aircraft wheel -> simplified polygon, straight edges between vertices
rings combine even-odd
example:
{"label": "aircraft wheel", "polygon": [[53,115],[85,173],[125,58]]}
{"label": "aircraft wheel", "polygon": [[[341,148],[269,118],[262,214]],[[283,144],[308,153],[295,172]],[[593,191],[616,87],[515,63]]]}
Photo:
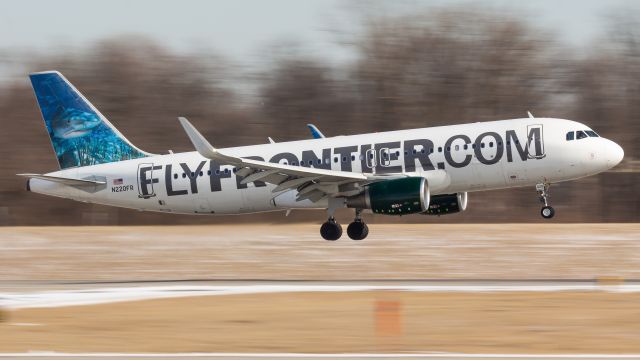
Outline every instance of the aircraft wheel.
{"label": "aircraft wheel", "polygon": [[351,223],[350,223],[347,229],[348,236],[353,240],[361,240],[365,239],[368,235],[369,231],[367,224],[360,220],[357,220]]}
{"label": "aircraft wheel", "polygon": [[555,211],[553,207],[549,206],[546,206],[541,209],[541,216],[546,219],[550,219],[554,217],[555,213]]}
{"label": "aircraft wheel", "polygon": [[320,233],[324,240],[333,241],[337,240],[341,237],[342,233],[342,228],[340,224],[336,222],[334,218],[331,218],[321,226]]}

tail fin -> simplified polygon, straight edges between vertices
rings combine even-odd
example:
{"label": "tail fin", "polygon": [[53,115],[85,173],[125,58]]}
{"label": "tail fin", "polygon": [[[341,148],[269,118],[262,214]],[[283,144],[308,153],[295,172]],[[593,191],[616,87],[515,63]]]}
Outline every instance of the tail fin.
{"label": "tail fin", "polygon": [[31,74],[30,79],[46,126],[61,169],[106,163],[150,156],[132,144],[60,73],[56,71],[49,71]]}

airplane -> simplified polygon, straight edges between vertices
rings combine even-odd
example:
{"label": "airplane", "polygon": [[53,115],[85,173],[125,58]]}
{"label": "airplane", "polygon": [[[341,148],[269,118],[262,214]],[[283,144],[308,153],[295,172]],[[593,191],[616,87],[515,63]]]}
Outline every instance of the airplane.
{"label": "airplane", "polygon": [[601,137],[587,125],[571,120],[534,117],[531,113],[525,118],[343,136],[326,137],[314,125],[308,125],[314,139],[269,143],[242,147],[216,148],[185,118],[178,118],[196,151],[183,153],[151,154],[134,146],[58,71],[31,73],[30,78],[60,169],[46,174],[17,174],[27,178],[27,191],[85,202],[166,213],[223,215],[299,209],[326,209],[329,218],[320,228],[321,237],[332,242],[342,236],[342,228],[333,215],[340,208],[354,208],[354,220],[347,226],[347,234],[353,241],[367,238],[369,228],[362,218],[363,211],[392,216],[415,214],[430,215],[447,215],[463,211],[467,208],[469,192],[532,186],[542,203],[541,216],[546,219],[554,218],[555,210],[548,203],[550,185],[600,173],[617,165],[624,157],[624,150],[613,141]]}

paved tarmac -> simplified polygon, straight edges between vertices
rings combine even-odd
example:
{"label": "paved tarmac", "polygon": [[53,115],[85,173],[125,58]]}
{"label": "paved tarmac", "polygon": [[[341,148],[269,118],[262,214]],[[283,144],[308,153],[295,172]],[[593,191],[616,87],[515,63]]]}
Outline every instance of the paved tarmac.
{"label": "paved tarmac", "polygon": [[0,308],[4,307],[13,309],[69,306],[180,297],[293,292],[339,292],[362,291],[407,291],[430,292],[535,292],[580,291],[640,292],[640,280],[605,279],[583,280],[493,280],[462,280],[452,281],[429,280],[329,281],[211,281],[207,280],[193,281],[113,282],[0,282]]}

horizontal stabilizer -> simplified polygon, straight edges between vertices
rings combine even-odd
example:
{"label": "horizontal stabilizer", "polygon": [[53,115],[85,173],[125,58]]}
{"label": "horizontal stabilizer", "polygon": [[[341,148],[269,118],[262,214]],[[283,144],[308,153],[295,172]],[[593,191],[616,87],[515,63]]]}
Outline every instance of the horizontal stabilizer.
{"label": "horizontal stabilizer", "polygon": [[54,176],[49,175],[33,174],[16,174],[19,176],[23,176],[23,177],[39,179],[59,183],[66,185],[73,186],[88,186],[105,185],[107,181],[102,181],[82,179],[71,178]]}

